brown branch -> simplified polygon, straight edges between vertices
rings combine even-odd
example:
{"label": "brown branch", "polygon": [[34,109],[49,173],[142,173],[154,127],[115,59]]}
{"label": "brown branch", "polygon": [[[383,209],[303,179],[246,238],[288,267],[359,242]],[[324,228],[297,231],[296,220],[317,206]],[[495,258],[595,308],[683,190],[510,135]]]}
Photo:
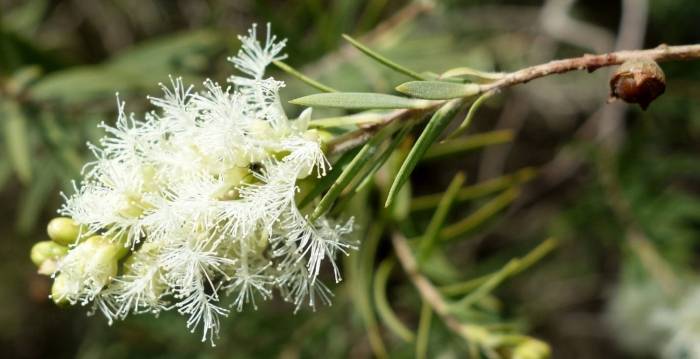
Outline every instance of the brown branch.
{"label": "brown branch", "polygon": [[581,57],[550,61],[546,63],[529,67],[510,73],[501,79],[481,86],[481,92],[494,91],[520,84],[526,83],[535,79],[555,74],[559,74],[579,70],[585,70],[592,72],[599,68],[621,64],[627,60],[639,58],[649,58],[659,62],[664,61],[670,61],[700,59],[700,44],[693,45],[672,46],[662,45],[654,49],[640,50],[628,50],[596,55],[587,54]]}
{"label": "brown branch", "polygon": [[423,300],[432,307],[448,328],[457,334],[471,342],[486,342],[490,335],[484,328],[468,325],[462,323],[450,313],[448,305],[438,290],[418,269],[418,265],[404,236],[399,233],[392,234],[392,242],[395,253],[402,267],[418,291]]}
{"label": "brown branch", "polygon": [[[499,80],[481,85],[479,93],[498,91],[517,85],[526,83],[533,80],[551,75],[575,71],[585,70],[592,72],[599,68],[618,65],[628,60],[638,58],[649,58],[659,62],[700,59],[700,44],[673,46],[661,45],[653,49],[620,51],[596,55],[587,54],[580,57],[557,60],[529,67],[509,73]],[[416,110],[400,110],[390,113],[385,119],[374,125],[357,130],[340,137],[328,144],[328,152],[332,154],[346,151],[364,143],[372,134],[382,127],[394,121],[422,116],[439,107],[444,101],[436,101],[434,106],[426,109]]]}

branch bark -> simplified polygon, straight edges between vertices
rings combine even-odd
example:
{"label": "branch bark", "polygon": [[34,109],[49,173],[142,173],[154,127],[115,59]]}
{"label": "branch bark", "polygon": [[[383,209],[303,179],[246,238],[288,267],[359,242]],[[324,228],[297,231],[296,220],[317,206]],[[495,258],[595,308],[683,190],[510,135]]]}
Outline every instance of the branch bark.
{"label": "branch bark", "polygon": [[417,263],[404,236],[399,233],[392,234],[392,242],[395,253],[402,267],[411,281],[418,291],[421,297],[437,314],[449,329],[469,341],[480,342],[488,341],[489,335],[485,329],[479,327],[467,325],[462,323],[450,313],[448,305],[438,290],[433,285],[418,269]]}
{"label": "branch bark", "polygon": [[[579,57],[557,60],[529,67],[506,74],[503,78],[480,86],[479,93],[500,91],[504,89],[531,81],[542,77],[574,71],[584,70],[591,72],[603,67],[619,65],[628,60],[638,58],[649,58],[658,62],[700,59],[700,44],[672,46],[664,44],[652,49],[619,51],[596,55],[588,54]],[[436,101],[436,105],[429,108],[418,110],[400,110],[390,113],[385,120],[371,126],[368,126],[342,136],[328,144],[328,153],[333,154],[346,151],[362,144],[377,130],[394,121],[423,116],[440,106],[444,101]]]}

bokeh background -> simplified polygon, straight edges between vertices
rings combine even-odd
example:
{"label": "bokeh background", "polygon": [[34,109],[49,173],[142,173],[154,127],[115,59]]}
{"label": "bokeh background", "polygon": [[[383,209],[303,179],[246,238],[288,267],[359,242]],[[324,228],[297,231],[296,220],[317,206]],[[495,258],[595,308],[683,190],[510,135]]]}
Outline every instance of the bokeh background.
{"label": "bokeh background", "polygon": [[[365,332],[348,287],[338,284],[333,306],[293,314],[289,305],[275,301],[227,318],[215,349],[187,331],[182,318],[167,312],[156,320],[149,316],[133,317],[109,327],[101,316],[86,317],[86,308],[57,308],[47,297],[51,280],[38,275],[27,254],[33,242],[45,239],[45,225],[61,204],[60,190],[69,191],[84,161],[91,157],[84,144],[102,136],[96,124],[115,119],[117,91],[129,110],[140,114],[148,108],[146,94],[159,94],[158,84],[173,74],[197,86],[207,77],[223,82],[235,70],[225,59],[237,51],[239,35],[253,23],[272,23],[275,34],[288,38],[288,63],[312,77],[342,90],[389,92],[406,79],[379,66],[344,43],[340,34],[351,34],[394,60],[417,70],[438,72],[463,65],[486,70],[511,70],[557,58],[629,48],[700,42],[700,4],[695,0],[581,0],[513,1],[301,0],[297,1],[81,0],[0,0],[0,317],[0,357],[5,358],[326,358],[371,356]],[[470,240],[455,246],[452,271],[445,270],[444,276],[475,276],[553,235],[562,242],[554,254],[497,290],[505,316],[551,344],[556,358],[629,358],[657,356],[653,343],[634,336],[646,330],[644,301],[654,304],[653,274],[646,273],[633,244],[640,235],[663,264],[681,288],[693,288],[698,269],[700,239],[700,61],[662,64],[668,79],[668,91],[645,111],[622,104],[606,105],[608,70],[555,76],[506,91],[483,106],[471,131],[511,130],[515,141],[459,157],[426,163],[412,177],[415,194],[442,192],[457,168],[466,170],[470,184],[532,166],[538,174],[506,212],[475,230]],[[397,313],[412,328],[417,320],[416,294],[399,271],[393,272],[388,293]],[[430,339],[431,357],[461,358],[465,347],[440,324],[436,324]],[[289,82],[281,95],[287,100],[316,91],[274,68],[273,74]],[[383,329],[395,357],[411,357],[413,351]],[[415,223],[426,223],[431,213],[414,213]]]}

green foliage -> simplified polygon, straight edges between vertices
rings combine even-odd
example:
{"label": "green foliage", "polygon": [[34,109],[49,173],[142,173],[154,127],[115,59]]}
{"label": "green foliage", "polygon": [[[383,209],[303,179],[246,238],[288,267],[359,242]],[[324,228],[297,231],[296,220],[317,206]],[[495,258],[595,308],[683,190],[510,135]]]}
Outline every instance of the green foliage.
{"label": "green foliage", "polygon": [[[408,18],[407,1],[307,1],[237,4],[215,1],[192,7],[179,3],[98,1],[89,5],[32,0],[2,5],[0,33],[0,181],[3,221],[0,306],[1,357],[243,357],[441,357],[504,358],[514,353],[543,353],[541,343],[520,334],[534,332],[551,343],[556,357],[619,357],[614,333],[602,335],[601,304],[615,284],[654,280],[627,241],[629,220],[617,217],[598,165],[607,154],[613,157],[612,176],[618,181],[632,220],[652,244],[648,247],[682,280],[696,277],[697,241],[700,228],[697,147],[700,134],[700,108],[696,100],[700,69],[695,62],[663,64],[669,80],[668,91],[644,113],[631,109],[621,129],[622,146],[619,154],[596,150],[599,144],[581,140],[592,127],[581,126],[605,101],[603,73],[552,77],[497,96],[492,92],[478,94],[478,85],[503,78],[505,72],[538,62],[592,51],[551,37],[539,24],[540,4],[441,2],[429,12]],[[306,213],[329,213],[357,217],[358,249],[343,263],[344,282],[330,288],[335,294],[333,306],[295,315],[277,313],[280,302],[262,306],[259,311],[234,314],[224,324],[218,347],[212,349],[181,329],[180,318],[167,314],[156,320],[138,317],[106,327],[102,318],[84,319],[81,311],[63,311],[46,305],[46,283],[36,278],[26,256],[31,242],[44,239],[44,220],[58,208],[58,188],[71,192],[70,179],[78,178],[83,163],[90,158],[83,145],[102,136],[94,125],[114,119],[114,92],[129,100],[130,108],[142,108],[145,93],[157,94],[157,84],[172,75],[198,85],[205,77],[224,79],[233,69],[222,58],[234,52],[234,35],[254,21],[272,23],[274,33],[289,38],[289,63],[275,63],[288,84],[282,94],[294,104],[317,107],[310,125],[335,138],[368,130],[371,140],[330,158],[334,168],[320,180],[304,179],[297,200]],[[436,286],[470,336],[500,343],[480,346],[457,335],[415,289],[407,273],[397,262],[388,236],[397,231],[408,236],[421,273]],[[691,0],[651,3],[647,44],[693,42],[699,7]],[[608,32],[617,32],[618,8],[578,1],[573,8],[577,21],[595,23]],[[400,126],[384,127],[386,117],[401,112]],[[504,169],[487,175],[481,168],[491,165]],[[501,164],[492,153],[510,150]],[[459,104],[470,105],[465,115]],[[561,240],[540,241],[552,235]]]}
{"label": "green foliage", "polygon": [[468,97],[477,94],[479,91],[479,85],[475,84],[464,84],[439,81],[410,81],[402,84],[396,87],[396,90],[407,95],[418,98],[434,100],[442,100]]}
{"label": "green foliage", "polygon": [[429,101],[412,99],[391,95],[376,93],[365,93],[337,92],[335,93],[326,93],[310,95],[295,99],[290,101],[291,104],[313,107],[328,107],[350,109],[423,109],[434,104]]}
{"label": "green foliage", "polygon": [[385,206],[389,207],[392,203],[418,162],[449,124],[456,113],[462,104],[462,100],[452,100],[441,107],[433,115],[403,163],[389,191]]}

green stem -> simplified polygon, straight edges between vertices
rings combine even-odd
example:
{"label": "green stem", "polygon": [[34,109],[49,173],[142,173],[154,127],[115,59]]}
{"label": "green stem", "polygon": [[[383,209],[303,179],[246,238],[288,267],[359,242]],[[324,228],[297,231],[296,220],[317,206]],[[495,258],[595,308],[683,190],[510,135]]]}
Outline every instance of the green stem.
{"label": "green stem", "polygon": [[374,298],[378,313],[387,327],[403,340],[407,342],[412,342],[415,337],[411,330],[406,327],[397,317],[389,304],[386,295],[386,287],[388,278],[396,262],[392,259],[388,258],[382,261],[376,273],[373,290]]}

